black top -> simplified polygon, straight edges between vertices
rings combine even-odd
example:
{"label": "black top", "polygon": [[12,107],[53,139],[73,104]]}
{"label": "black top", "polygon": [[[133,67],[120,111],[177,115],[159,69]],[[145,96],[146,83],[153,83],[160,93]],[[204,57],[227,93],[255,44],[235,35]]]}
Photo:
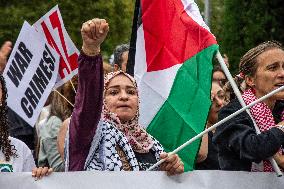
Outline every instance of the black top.
{"label": "black top", "polygon": [[[214,134],[213,141],[217,147],[219,163],[222,170],[250,171],[251,169],[252,162],[258,163],[274,155],[279,149],[284,142],[284,132],[277,128],[273,128],[258,135],[256,133],[252,120],[246,112],[243,112],[225,123],[219,126]],[[241,109],[241,106],[237,99],[233,99],[227,106],[223,107],[219,113],[219,120],[223,119],[240,109]],[[273,111],[273,116],[276,123],[280,122],[281,118],[281,113],[284,108],[284,102],[277,102]]]}
{"label": "black top", "polygon": [[208,151],[207,158],[203,161],[199,163],[196,163],[195,168],[195,169],[200,170],[220,170],[219,162],[218,160],[217,147],[213,144],[212,140],[213,136],[213,132],[211,131],[209,132],[208,133]]}
{"label": "black top", "polygon": [[[156,157],[155,159],[155,154],[153,150],[151,150],[147,153],[139,153],[134,151],[136,157],[139,165],[139,169],[142,171],[145,171],[157,162]],[[154,169],[154,170],[158,170],[156,169],[158,168]]]}

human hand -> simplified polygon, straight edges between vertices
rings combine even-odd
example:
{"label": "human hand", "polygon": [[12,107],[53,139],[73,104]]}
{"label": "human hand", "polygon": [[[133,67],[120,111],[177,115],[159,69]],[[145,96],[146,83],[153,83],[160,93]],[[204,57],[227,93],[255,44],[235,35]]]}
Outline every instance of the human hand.
{"label": "human hand", "polygon": [[3,72],[7,63],[7,58],[12,49],[12,43],[10,41],[6,41],[2,46],[0,50],[0,73],[4,73]]}
{"label": "human hand", "polygon": [[173,175],[180,174],[184,172],[184,165],[183,163],[177,154],[171,155],[169,157],[168,153],[161,153],[160,156],[161,159],[165,159],[165,161],[161,164],[160,169],[163,171],[167,171],[167,175]]}
{"label": "human hand", "polygon": [[52,168],[44,167],[37,167],[39,168],[34,168],[32,171],[32,177],[34,177],[36,181],[37,180],[38,180],[45,176],[46,176],[50,175],[53,171],[53,170]]}
{"label": "human hand", "polygon": [[281,132],[284,132],[284,121],[282,121],[280,122],[275,126],[279,129],[283,131]]}
{"label": "human hand", "polygon": [[100,46],[101,44],[105,39],[109,30],[109,26],[105,19],[94,18],[94,19],[88,21],[83,24],[81,30],[81,34],[83,42],[83,44],[82,49],[85,54],[89,56],[94,56],[100,53]]}
{"label": "human hand", "polygon": [[284,168],[284,155],[283,155],[278,152],[273,156],[273,158],[276,162],[281,168]]}

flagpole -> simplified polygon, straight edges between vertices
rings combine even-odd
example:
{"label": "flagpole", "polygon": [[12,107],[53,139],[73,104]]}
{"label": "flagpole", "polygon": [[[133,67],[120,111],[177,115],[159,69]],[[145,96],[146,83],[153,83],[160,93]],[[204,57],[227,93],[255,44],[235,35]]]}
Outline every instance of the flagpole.
{"label": "flagpole", "polygon": [[74,85],[72,81],[72,79],[69,80],[76,95],[77,90],[76,92],[76,90]]}
{"label": "flagpole", "polygon": [[205,13],[204,20],[207,26],[210,27],[210,23],[211,11],[211,4],[210,0],[206,0],[204,1],[205,7]]}
{"label": "flagpole", "polygon": [[[223,58],[219,50],[218,49],[216,56],[216,57],[220,64],[227,78],[231,85],[234,92],[242,107],[245,107],[246,105],[243,99],[239,89],[236,84],[228,68],[225,63]],[[272,165],[275,172],[276,172],[277,176],[282,176],[282,173],[279,167],[273,158],[272,157],[268,159]],[[252,120],[257,134],[259,134],[261,133],[258,126],[257,125],[254,119],[251,114],[249,109],[246,109],[246,111]]]}
{"label": "flagpole", "polygon": [[[168,154],[168,155],[172,155],[177,153],[184,148],[189,145],[196,140],[200,138],[205,134],[215,129],[220,125],[231,119],[236,116],[243,112],[249,108],[260,102],[261,102],[266,99],[283,90],[284,90],[284,86],[281,87],[275,90],[260,98],[246,106],[241,108],[241,109],[228,116],[212,126],[200,133],[195,136],[177,148],[173,151],[169,153]],[[161,164],[166,160],[164,159],[162,159],[150,167],[147,171],[150,171]],[[280,170],[280,172],[281,174],[277,174],[278,177],[282,176],[282,174]]]}

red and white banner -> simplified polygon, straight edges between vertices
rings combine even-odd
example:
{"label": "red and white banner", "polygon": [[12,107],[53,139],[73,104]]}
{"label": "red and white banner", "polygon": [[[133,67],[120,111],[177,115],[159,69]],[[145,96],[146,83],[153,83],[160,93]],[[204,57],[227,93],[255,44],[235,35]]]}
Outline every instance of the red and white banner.
{"label": "red and white banner", "polygon": [[79,51],[74,44],[68,34],[64,26],[63,20],[59,9],[57,5],[54,7],[35,23],[34,23],[33,27],[35,27],[38,32],[42,33],[45,37],[50,46],[58,53],[60,57],[58,78],[54,87],[56,88],[60,86],[69,80],[75,75],[77,74],[78,70],[78,64],[77,60],[79,53]]}

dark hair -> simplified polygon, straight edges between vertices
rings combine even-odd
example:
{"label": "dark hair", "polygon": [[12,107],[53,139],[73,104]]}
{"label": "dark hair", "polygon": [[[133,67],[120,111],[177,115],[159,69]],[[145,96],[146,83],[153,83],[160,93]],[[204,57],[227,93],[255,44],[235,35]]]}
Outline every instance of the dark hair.
{"label": "dark hair", "polygon": [[6,85],[4,78],[0,73],[0,78],[2,94],[2,98],[0,106],[0,148],[3,153],[5,157],[5,161],[10,161],[10,157],[17,157],[15,146],[11,145],[11,141],[9,139],[9,135],[8,131],[9,125],[7,114],[8,111],[7,106],[7,97],[8,97]]}
{"label": "dark hair", "polygon": [[225,74],[223,70],[220,65],[214,65],[212,72],[214,73],[215,72],[220,71],[220,72],[224,73],[225,76]]}
{"label": "dark hair", "polygon": [[114,59],[113,63],[118,65],[121,69],[122,59],[122,54],[127,51],[129,51],[129,45],[127,44],[120,44],[122,45],[118,45],[115,49],[113,55],[114,53]]}

